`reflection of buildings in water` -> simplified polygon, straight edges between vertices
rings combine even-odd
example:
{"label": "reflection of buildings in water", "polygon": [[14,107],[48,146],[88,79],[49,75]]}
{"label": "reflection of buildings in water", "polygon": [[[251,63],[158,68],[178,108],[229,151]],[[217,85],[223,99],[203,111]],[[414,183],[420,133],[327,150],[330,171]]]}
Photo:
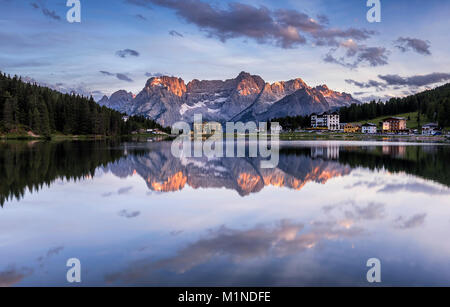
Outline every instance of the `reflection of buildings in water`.
{"label": "reflection of buildings in water", "polygon": [[329,146],[325,147],[311,147],[311,157],[314,158],[334,159],[338,159],[339,157],[339,150],[340,150],[339,146]]}
{"label": "reflection of buildings in water", "polygon": [[383,146],[382,148],[382,152],[384,155],[388,155],[398,157],[404,157],[406,154],[406,146]]}

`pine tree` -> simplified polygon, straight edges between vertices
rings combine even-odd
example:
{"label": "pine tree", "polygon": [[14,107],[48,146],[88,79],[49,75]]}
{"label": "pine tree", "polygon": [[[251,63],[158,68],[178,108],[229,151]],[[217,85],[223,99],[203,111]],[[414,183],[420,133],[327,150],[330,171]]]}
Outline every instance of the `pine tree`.
{"label": "pine tree", "polygon": [[31,127],[32,131],[38,134],[42,133],[41,132],[40,121],[41,123],[41,117],[39,111],[37,107],[36,106],[33,110],[31,117]]}
{"label": "pine tree", "polygon": [[40,130],[40,134],[47,137],[50,136],[51,133],[50,128],[50,124],[48,110],[46,104],[41,100],[39,103],[39,112],[40,118],[39,116],[40,125],[39,123]]}

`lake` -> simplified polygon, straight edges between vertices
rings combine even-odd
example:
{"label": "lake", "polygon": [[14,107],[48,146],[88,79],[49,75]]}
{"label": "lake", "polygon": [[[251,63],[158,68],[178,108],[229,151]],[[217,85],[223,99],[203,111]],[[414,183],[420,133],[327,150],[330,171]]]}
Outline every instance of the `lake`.
{"label": "lake", "polygon": [[0,282],[0,286],[70,286],[66,279],[68,258],[80,259],[82,286],[124,285],[163,286],[370,286],[366,279],[368,258],[378,258],[381,262],[382,285],[433,285],[450,286],[450,147],[446,145],[401,143],[312,141],[282,142],[278,167],[271,169],[260,168],[260,158],[174,158],[167,142],[69,141],[56,143],[34,142],[0,142]]}

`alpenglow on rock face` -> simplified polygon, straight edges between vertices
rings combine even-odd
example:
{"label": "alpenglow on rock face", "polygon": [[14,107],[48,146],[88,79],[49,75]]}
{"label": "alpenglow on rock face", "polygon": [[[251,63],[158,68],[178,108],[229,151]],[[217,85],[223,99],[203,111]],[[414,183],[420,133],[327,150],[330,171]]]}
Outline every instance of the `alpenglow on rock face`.
{"label": "alpenglow on rock face", "polygon": [[336,92],[323,85],[313,88],[309,86],[300,78],[288,81],[276,82],[272,84],[266,82],[260,77],[242,71],[235,79],[225,80],[193,80],[187,84],[180,78],[163,76],[149,79],[144,88],[135,98],[133,94],[122,90],[115,93],[109,98],[103,97],[99,102],[100,104],[130,115],[142,115],[153,119],[162,125],[169,126],[180,120],[192,123],[196,114],[202,114],[204,121],[216,121],[220,122],[233,121],[265,121],[275,118],[288,116],[307,115],[316,112],[322,112],[360,102],[352,98],[350,94]]}

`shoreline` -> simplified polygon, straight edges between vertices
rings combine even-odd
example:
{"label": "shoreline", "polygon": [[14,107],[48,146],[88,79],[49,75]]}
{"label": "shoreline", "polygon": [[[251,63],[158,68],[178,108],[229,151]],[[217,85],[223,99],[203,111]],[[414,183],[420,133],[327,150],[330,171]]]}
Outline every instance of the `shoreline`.
{"label": "shoreline", "polygon": [[[450,144],[450,136],[433,136],[411,135],[374,135],[352,134],[334,134],[304,133],[284,133],[279,135],[279,141],[331,141],[378,142],[397,142],[439,144]],[[137,141],[145,139],[152,139],[160,141],[167,141],[173,140],[177,136],[165,135],[143,135],[100,136],[88,135],[54,135],[48,138],[39,136],[19,135],[0,135],[0,141],[91,141],[117,139],[131,139]],[[258,134],[246,134],[244,138],[254,137],[258,137]],[[209,138],[208,136],[204,136],[203,141]],[[235,135],[233,139],[237,139],[237,135]],[[268,135],[268,139],[270,139],[270,135]]]}

